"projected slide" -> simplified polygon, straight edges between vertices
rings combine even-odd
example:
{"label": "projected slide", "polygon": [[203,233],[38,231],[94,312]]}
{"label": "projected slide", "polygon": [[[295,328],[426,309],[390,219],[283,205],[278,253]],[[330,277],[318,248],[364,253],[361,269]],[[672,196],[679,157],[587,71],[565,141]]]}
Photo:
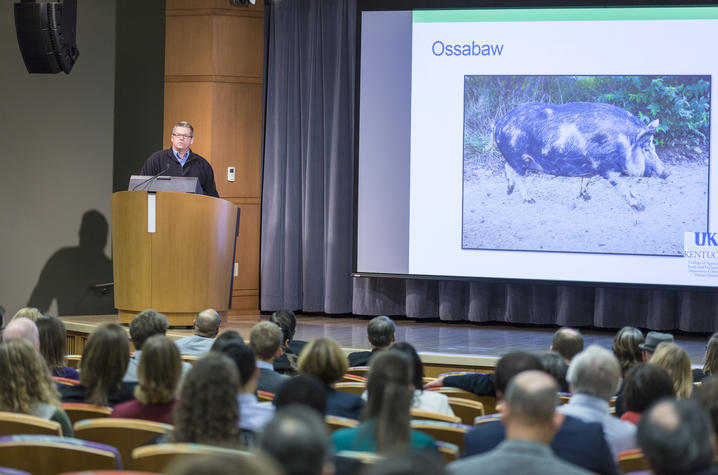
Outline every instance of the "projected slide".
{"label": "projected slide", "polygon": [[683,231],[708,229],[708,179],[711,76],[646,76],[465,76],[464,87],[463,200],[462,248],[467,249],[492,249],[610,253],[683,256]]}
{"label": "projected slide", "polygon": [[712,162],[716,131],[711,117],[714,103],[713,85],[718,74],[718,7],[631,7],[621,8],[422,10],[403,12],[363,12],[362,20],[359,115],[356,271],[380,274],[700,286],[718,286],[717,168]]}

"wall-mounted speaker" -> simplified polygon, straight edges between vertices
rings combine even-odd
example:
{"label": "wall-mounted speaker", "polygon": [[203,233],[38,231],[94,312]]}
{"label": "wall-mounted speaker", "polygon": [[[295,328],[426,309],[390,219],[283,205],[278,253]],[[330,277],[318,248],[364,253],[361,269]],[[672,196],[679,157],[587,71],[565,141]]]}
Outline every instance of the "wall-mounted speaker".
{"label": "wall-mounted speaker", "polygon": [[76,28],[77,0],[66,0],[59,2],[36,2],[32,0],[23,0],[14,4],[15,25],[19,47],[26,67],[29,73],[57,73],[61,71],[69,74],[79,55],[78,49],[76,45]]}

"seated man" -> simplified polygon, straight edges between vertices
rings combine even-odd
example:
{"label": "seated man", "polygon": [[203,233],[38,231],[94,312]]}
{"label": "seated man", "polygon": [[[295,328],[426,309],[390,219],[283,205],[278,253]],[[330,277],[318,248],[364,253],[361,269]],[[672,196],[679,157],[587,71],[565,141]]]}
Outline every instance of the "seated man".
{"label": "seated man", "polygon": [[470,473],[475,474],[493,474],[500,475],[516,473],[548,474],[587,474],[592,473],[558,458],[552,451],[549,444],[563,421],[563,415],[555,411],[558,400],[558,388],[552,377],[541,371],[530,370],[520,373],[509,382],[501,409],[503,422],[506,428],[506,439],[493,450],[484,454],[463,459],[449,465],[449,473],[459,475]]}
{"label": "seated man", "polygon": [[198,314],[194,322],[194,335],[181,338],[175,341],[181,355],[201,357],[209,352],[218,333],[221,322],[219,314],[213,309],[205,309]]}
{"label": "seated man", "polygon": [[621,373],[618,361],[611,351],[592,344],[588,349],[578,355],[572,360],[567,374],[567,378],[573,395],[568,403],[558,409],[561,413],[579,418],[586,422],[597,422],[602,424],[604,435],[616,461],[620,452],[637,448],[635,436],[636,426],[629,422],[620,420],[609,413],[609,402],[617,390]]}
{"label": "seated man", "polygon": [[562,356],[567,363],[569,363],[575,355],[583,351],[584,344],[582,335],[579,331],[568,327],[562,327],[554,333],[551,346],[550,346],[549,351],[556,351]]}
{"label": "seated man", "polygon": [[290,377],[279,373],[274,370],[273,363],[274,359],[282,354],[281,343],[281,329],[276,325],[267,321],[261,321],[253,326],[250,332],[249,345],[254,352],[257,359],[257,365],[260,371],[260,376],[258,382],[257,389],[275,394],[282,383]]}
{"label": "seated man", "polygon": [[378,316],[369,321],[367,328],[367,337],[372,349],[369,351],[362,351],[350,353],[348,357],[350,367],[359,366],[368,366],[370,357],[377,352],[388,348],[395,342],[395,324],[388,316]]}
{"label": "seated man", "polygon": [[657,475],[670,474],[718,474],[718,470],[713,465],[715,437],[708,414],[694,401],[685,399],[676,401],[668,399],[655,404],[639,422],[637,436],[639,446],[643,451],[652,469],[652,473]]}
{"label": "seated man", "polygon": [[8,340],[16,338],[24,339],[32,343],[35,348],[39,349],[39,332],[36,324],[28,318],[20,317],[10,321],[3,332],[3,340]]}
{"label": "seated man", "polygon": [[[553,451],[559,458],[584,468],[592,472],[607,475],[620,474],[604,437],[601,424],[595,423],[589,423],[571,416],[566,416],[555,435],[550,445]],[[480,424],[471,429],[465,436],[465,457],[488,452],[500,444],[505,438],[505,428],[500,419]],[[530,366],[530,358],[534,356],[526,353],[517,353],[522,357],[518,358],[516,353],[511,353],[500,360],[496,368],[496,393],[502,404],[507,386],[513,377]],[[535,361],[533,366],[538,369]]]}

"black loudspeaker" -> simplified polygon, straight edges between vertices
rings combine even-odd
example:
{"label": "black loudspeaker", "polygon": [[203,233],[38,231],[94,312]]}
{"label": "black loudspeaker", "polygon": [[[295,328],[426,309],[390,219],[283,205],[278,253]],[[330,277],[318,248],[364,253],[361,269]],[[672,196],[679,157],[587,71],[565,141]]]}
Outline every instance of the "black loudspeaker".
{"label": "black loudspeaker", "polygon": [[35,2],[31,0],[24,0],[14,4],[15,25],[19,47],[26,67],[29,73],[57,73],[61,71],[69,74],[79,54],[76,44],[76,26],[77,0],[65,0],[61,2]]}

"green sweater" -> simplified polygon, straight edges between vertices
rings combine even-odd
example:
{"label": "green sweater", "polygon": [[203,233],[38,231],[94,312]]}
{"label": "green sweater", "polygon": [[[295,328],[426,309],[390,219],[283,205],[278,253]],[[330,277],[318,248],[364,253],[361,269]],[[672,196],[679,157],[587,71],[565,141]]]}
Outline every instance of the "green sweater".
{"label": "green sweater", "polygon": [[[355,427],[342,429],[335,431],[332,435],[332,439],[335,451],[339,452],[345,450],[367,452],[377,452],[376,442],[373,432],[374,421],[370,420]],[[438,454],[438,448],[433,438],[429,435],[419,431],[410,430],[410,448],[414,450],[427,450]]]}

